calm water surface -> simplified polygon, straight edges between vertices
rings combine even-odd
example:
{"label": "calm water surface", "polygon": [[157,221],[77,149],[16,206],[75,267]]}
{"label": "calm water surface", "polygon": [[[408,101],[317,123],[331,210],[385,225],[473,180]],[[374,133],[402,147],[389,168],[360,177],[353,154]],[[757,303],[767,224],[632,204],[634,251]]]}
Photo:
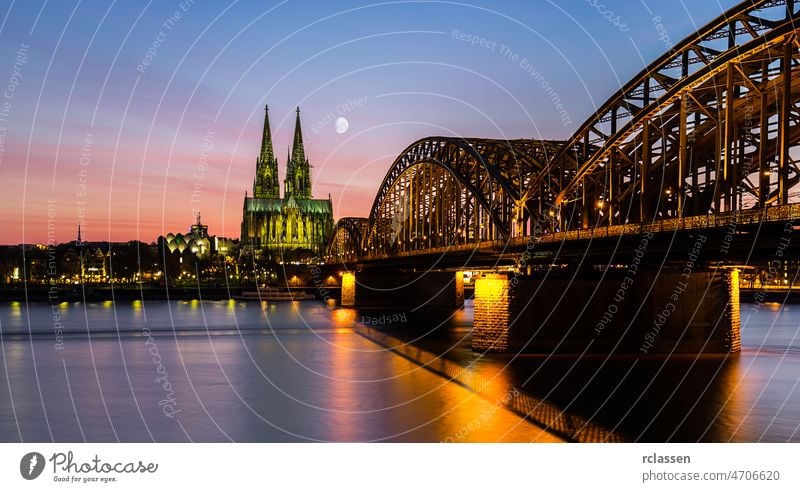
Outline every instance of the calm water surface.
{"label": "calm water surface", "polygon": [[5,441],[329,441],[438,441],[442,440],[499,441],[557,440],[519,416],[384,349],[350,330],[353,321],[315,301],[269,303],[230,301],[62,303],[56,309],[65,334],[61,350],[54,329],[53,310],[49,304],[7,303],[0,305],[0,321],[3,335],[0,368],[0,440]]}
{"label": "calm water surface", "polygon": [[[361,314],[346,310],[330,310],[317,301],[268,303],[233,301],[137,301],[112,303],[62,303],[55,309],[64,328],[63,348],[59,348],[50,304],[0,303],[1,354],[0,379],[0,440],[5,441],[424,441],[511,441],[558,440],[527,420],[385,349],[352,331],[353,320]],[[470,302],[446,322],[419,321],[410,316],[406,326],[384,330],[416,346],[440,354],[482,375],[598,423],[632,441],[800,441],[800,305],[742,305],[743,351],[733,356],[611,357],[484,356],[469,351],[469,329],[472,315]]]}
{"label": "calm water surface", "polygon": [[530,395],[555,404],[569,413],[579,415],[622,435],[627,441],[662,442],[800,442],[800,305],[771,303],[757,305],[741,303],[742,352],[728,355],[657,355],[642,357],[626,355],[580,357],[536,355],[508,356],[476,354],[469,349],[471,310],[469,306],[439,330],[422,332],[394,331],[395,336],[457,361],[479,373],[500,378],[510,387],[520,388]]}

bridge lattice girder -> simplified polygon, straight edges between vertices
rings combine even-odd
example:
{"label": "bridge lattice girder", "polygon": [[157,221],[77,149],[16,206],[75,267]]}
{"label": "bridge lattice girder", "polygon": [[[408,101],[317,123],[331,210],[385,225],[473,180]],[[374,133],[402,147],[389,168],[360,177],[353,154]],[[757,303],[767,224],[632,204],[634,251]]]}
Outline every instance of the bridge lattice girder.
{"label": "bridge lattice girder", "polygon": [[327,256],[341,260],[346,258],[353,257],[360,253],[363,238],[368,228],[368,219],[359,217],[345,217],[338,220],[336,224],[332,235],[326,248]]}
{"label": "bridge lattice girder", "polygon": [[522,140],[512,141],[432,137],[416,141],[398,156],[378,191],[361,242],[361,255],[387,254],[530,235],[533,231],[557,233],[606,225],[645,224],[652,221],[786,205],[796,200],[793,190],[800,187],[800,169],[792,150],[800,141],[800,62],[800,28],[796,29],[797,9],[794,0],[751,0],[733,8],[675,46],[635,76],[584,122],[575,134],[565,142]]}
{"label": "bridge lattice girder", "polygon": [[431,137],[417,141],[404,150],[393,163],[376,196],[369,219],[368,232],[362,245],[364,254],[421,249],[481,240],[507,238],[526,221],[534,204],[522,199],[523,193],[534,176],[543,169],[546,162],[560,147],[562,143],[551,141],[520,140],[466,139],[451,137]]}
{"label": "bridge lattice girder", "polygon": [[650,221],[661,218],[678,217],[786,204],[793,198],[790,189],[800,181],[800,173],[790,150],[800,139],[800,123],[795,105],[800,97],[798,69],[798,35],[793,24],[797,12],[793,1],[746,1],[718,18],[644,69],[587,120],[540,173],[533,178],[522,199],[541,199],[544,181],[564,182],[555,198],[561,230]]}

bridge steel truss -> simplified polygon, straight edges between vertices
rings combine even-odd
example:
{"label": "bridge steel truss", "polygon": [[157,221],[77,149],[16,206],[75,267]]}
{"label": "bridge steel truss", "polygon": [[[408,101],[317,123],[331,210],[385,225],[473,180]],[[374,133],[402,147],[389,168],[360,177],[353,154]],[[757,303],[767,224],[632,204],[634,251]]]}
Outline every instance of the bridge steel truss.
{"label": "bridge steel truss", "polygon": [[800,119],[796,105],[800,97],[799,31],[793,24],[797,13],[794,1],[747,1],[725,13],[650,65],[629,82],[586,121],[524,192],[526,200],[541,195],[541,184],[558,175],[564,183],[554,200],[561,230],[640,223],[788,204],[795,196],[793,190],[800,179],[795,148],[800,140]]}
{"label": "bridge steel truss", "polygon": [[418,141],[406,148],[394,162],[380,187],[373,204],[368,224],[368,232],[362,243],[362,253],[368,255],[396,253],[472,243],[479,241],[507,239],[514,235],[526,235],[529,215],[540,211],[539,204],[523,202],[521,196],[529,181],[561,146],[563,142],[528,140],[463,139],[454,137],[430,137]]}
{"label": "bridge steel truss", "polygon": [[338,220],[334,228],[334,232],[327,246],[327,256],[332,258],[341,259],[355,258],[361,251],[361,244],[366,232],[368,228],[368,219],[359,217],[346,217]]}
{"label": "bridge steel truss", "polygon": [[329,248],[329,256],[341,256],[344,251],[357,251],[356,257],[400,254],[496,241],[516,242],[527,237],[561,236],[604,227],[606,231],[704,218],[711,214],[726,218],[776,207],[788,209],[796,205],[800,182],[800,109],[800,28],[795,0],[750,0],[736,6],[678,44],[635,76],[585,121],[574,135],[567,141],[466,139],[451,137],[429,137],[413,143],[397,157],[383,181],[359,236],[351,231],[349,221],[341,224]]}

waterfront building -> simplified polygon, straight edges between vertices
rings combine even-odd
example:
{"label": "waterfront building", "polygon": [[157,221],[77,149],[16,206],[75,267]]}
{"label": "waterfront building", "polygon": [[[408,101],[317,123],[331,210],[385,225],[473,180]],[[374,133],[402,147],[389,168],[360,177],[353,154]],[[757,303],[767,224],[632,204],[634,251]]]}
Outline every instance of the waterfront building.
{"label": "waterfront building", "polygon": [[160,277],[162,268],[166,277],[174,282],[183,280],[211,282],[222,282],[227,275],[228,280],[238,278],[238,265],[235,260],[238,252],[238,241],[226,237],[209,235],[208,226],[202,223],[199,212],[195,221],[186,233],[169,233],[158,238],[158,272],[153,278]]}
{"label": "waterfront building", "polygon": [[208,234],[208,226],[201,223],[201,218],[198,212],[196,219],[196,223],[192,224],[188,233],[184,234],[180,233],[169,233],[163,237],[164,246],[168,249],[171,254],[177,251],[182,254],[187,250],[198,258],[203,259],[208,258],[211,254],[211,239]]}

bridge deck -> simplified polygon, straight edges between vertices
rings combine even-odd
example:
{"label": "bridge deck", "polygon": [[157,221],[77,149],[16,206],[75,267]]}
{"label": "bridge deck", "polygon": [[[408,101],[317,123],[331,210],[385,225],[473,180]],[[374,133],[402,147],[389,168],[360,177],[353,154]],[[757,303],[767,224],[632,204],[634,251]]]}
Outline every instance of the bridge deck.
{"label": "bridge deck", "polygon": [[649,223],[616,225],[541,234],[537,236],[523,236],[511,238],[507,240],[496,240],[450,245],[443,247],[421,249],[412,251],[375,255],[341,257],[339,261],[346,263],[378,263],[382,261],[406,258],[426,257],[456,253],[464,253],[476,255],[481,252],[488,253],[496,258],[500,253],[518,251],[529,246],[532,239],[534,244],[554,244],[610,238],[619,238],[623,236],[638,236],[648,233],[656,234],[710,230],[724,230],[734,225],[738,228],[749,225],[777,224],[800,220],[800,202],[788,205],[696,216],[660,220]]}

